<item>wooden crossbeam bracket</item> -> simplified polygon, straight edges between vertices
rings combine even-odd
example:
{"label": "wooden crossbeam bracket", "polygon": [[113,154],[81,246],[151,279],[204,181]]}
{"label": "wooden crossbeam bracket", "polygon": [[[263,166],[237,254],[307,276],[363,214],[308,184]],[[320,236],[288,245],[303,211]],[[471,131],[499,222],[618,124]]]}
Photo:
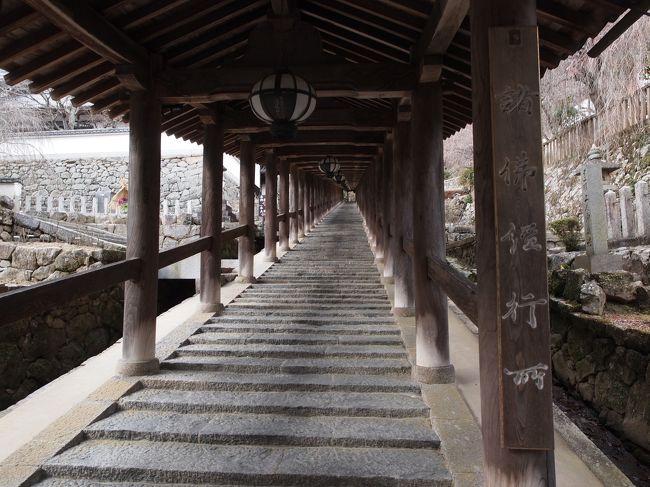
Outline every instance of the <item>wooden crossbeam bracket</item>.
{"label": "wooden crossbeam bracket", "polygon": [[152,85],[151,77],[149,72],[140,66],[134,65],[116,65],[114,71],[115,75],[123,87],[130,91],[143,91],[149,89]]}
{"label": "wooden crossbeam bracket", "polygon": [[420,72],[419,81],[420,83],[433,82],[438,81],[442,75],[443,63],[443,56],[438,54],[430,55],[426,54],[424,57]]}

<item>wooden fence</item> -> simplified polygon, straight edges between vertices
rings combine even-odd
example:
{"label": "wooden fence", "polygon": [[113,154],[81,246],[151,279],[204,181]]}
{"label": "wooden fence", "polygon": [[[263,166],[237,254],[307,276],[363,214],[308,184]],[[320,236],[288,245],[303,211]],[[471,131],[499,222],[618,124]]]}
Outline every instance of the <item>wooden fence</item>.
{"label": "wooden fence", "polygon": [[607,147],[610,138],[627,129],[650,122],[650,86],[647,86],[629,97],[622,100],[620,104],[608,110],[601,115],[588,117],[543,144],[543,152],[544,162],[547,166],[572,157],[586,155],[590,147],[594,144],[598,146]]}

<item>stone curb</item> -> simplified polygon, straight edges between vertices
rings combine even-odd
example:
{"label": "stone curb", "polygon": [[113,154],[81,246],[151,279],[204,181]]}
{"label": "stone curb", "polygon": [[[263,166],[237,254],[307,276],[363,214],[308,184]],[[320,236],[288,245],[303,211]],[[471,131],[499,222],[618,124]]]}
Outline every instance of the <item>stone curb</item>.
{"label": "stone curb", "polygon": [[554,404],[553,406],[554,428],[592,472],[605,486],[634,487],[635,484],[631,482],[587,436]]}

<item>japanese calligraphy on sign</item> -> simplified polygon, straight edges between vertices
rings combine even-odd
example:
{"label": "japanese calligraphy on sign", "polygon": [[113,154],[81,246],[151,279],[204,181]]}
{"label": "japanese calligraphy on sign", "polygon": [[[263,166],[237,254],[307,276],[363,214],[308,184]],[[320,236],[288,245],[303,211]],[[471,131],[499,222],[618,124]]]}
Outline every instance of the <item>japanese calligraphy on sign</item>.
{"label": "japanese calligraphy on sign", "polygon": [[510,376],[514,376],[513,379],[514,384],[518,386],[526,384],[530,379],[533,380],[538,390],[542,390],[544,387],[544,381],[543,381],[545,374],[549,367],[545,364],[539,363],[537,365],[523,369],[511,371],[507,368],[504,368],[505,375]]}
{"label": "japanese calligraphy on sign", "polygon": [[515,255],[519,247],[518,246],[520,239],[523,243],[521,247],[523,251],[538,251],[542,250],[542,245],[538,242],[537,237],[538,232],[536,223],[532,223],[521,227],[519,232],[517,232],[517,226],[512,222],[510,222],[510,226],[508,232],[499,238],[502,242],[506,241],[510,241],[510,249],[509,251],[511,255]]}
{"label": "japanese calligraphy on sign", "polygon": [[537,328],[537,321],[535,311],[536,306],[541,305],[545,305],[549,302],[545,299],[535,299],[535,296],[531,293],[521,296],[521,300],[514,291],[512,297],[506,304],[508,311],[501,318],[505,320],[509,318],[516,324],[517,322],[517,313],[518,309],[524,309],[528,308],[528,318],[526,322],[533,329]]}
{"label": "japanese calligraphy on sign", "polygon": [[538,167],[530,165],[528,155],[526,151],[522,151],[519,157],[512,160],[506,156],[505,163],[498,173],[499,175],[504,181],[506,185],[511,186],[509,185],[519,186],[522,191],[528,191],[528,179],[535,177]]}
{"label": "japanese calligraphy on sign", "polygon": [[[504,448],[549,449],[553,444],[551,387],[545,387],[545,377],[550,371],[550,339],[545,239],[544,193],[539,96],[538,40],[535,27],[495,27],[489,29],[489,39],[493,175],[497,266],[496,272],[497,302],[495,325],[499,343],[499,383],[502,438]],[[516,417],[517,421],[507,420]]]}
{"label": "japanese calligraphy on sign", "polygon": [[509,86],[498,96],[499,106],[500,110],[506,113],[519,112],[529,115],[533,115],[533,104],[534,106],[533,94],[537,96],[537,93],[532,93],[529,87],[522,84],[518,84],[514,87]]}

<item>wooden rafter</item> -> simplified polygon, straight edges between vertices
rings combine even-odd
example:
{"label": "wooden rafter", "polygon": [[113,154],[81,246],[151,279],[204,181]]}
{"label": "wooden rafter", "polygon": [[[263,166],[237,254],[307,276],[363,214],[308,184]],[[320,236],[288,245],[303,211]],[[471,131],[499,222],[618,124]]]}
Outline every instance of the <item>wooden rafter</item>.
{"label": "wooden rafter", "polygon": [[69,0],[23,0],[29,5],[44,16],[56,26],[96,53],[115,63],[126,64],[139,64],[149,66],[149,56],[146,50],[132,40],[123,32],[110,23],[99,13],[91,8],[84,2],[73,2]]}

